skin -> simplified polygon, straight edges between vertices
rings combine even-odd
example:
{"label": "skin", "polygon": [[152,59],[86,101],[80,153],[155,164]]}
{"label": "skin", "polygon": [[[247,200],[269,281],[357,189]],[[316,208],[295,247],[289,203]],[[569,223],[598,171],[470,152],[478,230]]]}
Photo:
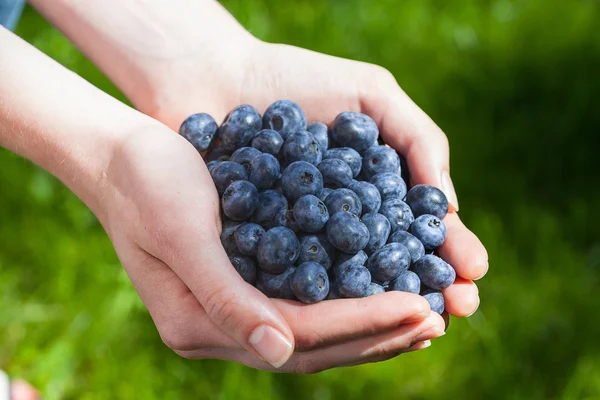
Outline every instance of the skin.
{"label": "skin", "polygon": [[[304,108],[309,122],[320,121],[330,124],[341,109],[366,113],[375,120],[385,141],[407,158],[414,183],[426,183],[442,188],[453,206],[445,219],[449,236],[439,254],[455,268],[459,277],[444,293],[449,313],[459,317],[472,314],[479,304],[478,291],[472,280],[483,276],[487,270],[487,253],[477,238],[463,225],[455,211],[459,208],[449,176],[448,141],[440,129],[402,91],[391,74],[379,66],[337,58],[286,45],[265,43],[251,36],[217,2],[206,0],[145,1],[93,0],[84,3],[74,0],[31,0],[31,4],[59,28],[124,92],[139,111],[129,108],[69,72],[5,30],[0,29],[0,53],[12,55],[0,67],[0,145],[28,159],[57,176],[90,207],[105,228],[128,275],[150,313],[164,342],[180,356],[191,358],[218,358],[237,362],[261,369],[312,374],[333,367],[381,361],[428,346],[429,340],[441,336],[446,323],[442,317],[430,312],[428,303],[417,295],[390,292],[361,299],[344,299],[309,305],[283,300],[272,300],[244,282],[231,266],[219,240],[221,226],[217,196],[207,168],[193,147],[174,132],[188,115],[202,111],[221,121],[229,110],[240,104],[252,104],[262,113],[275,99],[292,98]],[[251,334],[264,325],[279,332],[280,341],[288,342],[282,357],[267,363],[250,341]],[[331,316],[323,325],[321,314]],[[206,251],[194,252],[199,245]]]}

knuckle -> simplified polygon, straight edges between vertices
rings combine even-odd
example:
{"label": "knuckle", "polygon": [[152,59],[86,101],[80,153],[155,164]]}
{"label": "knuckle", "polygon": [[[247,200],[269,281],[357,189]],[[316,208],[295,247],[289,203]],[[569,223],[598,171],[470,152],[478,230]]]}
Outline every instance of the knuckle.
{"label": "knuckle", "polygon": [[183,352],[193,350],[194,347],[191,341],[186,336],[176,329],[161,329],[159,331],[161,339],[165,345],[175,352]]}
{"label": "knuckle", "polygon": [[206,295],[203,304],[204,308],[210,319],[220,326],[226,326],[234,329],[241,324],[238,317],[238,310],[242,308],[243,304],[243,299],[231,293],[224,294],[221,289],[214,289]]}

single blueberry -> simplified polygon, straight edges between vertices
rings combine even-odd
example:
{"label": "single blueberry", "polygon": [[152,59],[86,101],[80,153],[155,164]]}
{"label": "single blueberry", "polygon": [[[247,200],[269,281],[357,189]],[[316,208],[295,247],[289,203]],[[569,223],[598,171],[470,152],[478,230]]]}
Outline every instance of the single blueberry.
{"label": "single blueberry", "polygon": [[370,183],[365,181],[361,181],[353,180],[347,188],[351,190],[356,193],[360,200],[362,204],[362,214],[373,213],[378,212],[381,206],[382,201],[381,196],[378,189],[374,185]]}
{"label": "single blueberry", "polygon": [[280,274],[272,274],[259,270],[258,270],[256,287],[269,298],[273,298],[294,300],[295,298],[290,286],[291,279],[296,269],[293,267],[289,267],[286,271]]}
{"label": "single blueberry", "polygon": [[224,192],[221,200],[224,214],[229,218],[233,220],[240,221],[246,220],[250,218],[258,206],[258,200],[259,194],[257,189],[251,182],[240,180],[231,183]]}
{"label": "single blueberry", "polygon": [[358,196],[352,191],[345,188],[337,189],[327,196],[324,202],[331,216],[341,211],[347,211],[357,216],[360,216],[362,212],[362,204]]}
{"label": "single blueberry", "polygon": [[388,290],[399,291],[411,293],[415,294],[419,294],[421,285],[421,282],[418,275],[416,273],[407,270],[403,272],[395,279],[390,282]]}
{"label": "single blueberry", "polygon": [[403,272],[409,268],[411,259],[409,251],[404,245],[397,243],[391,243],[386,245],[371,255],[367,263],[367,267],[371,273],[373,280],[380,282],[389,281],[395,279]]}
{"label": "single blueberry", "polygon": [[255,137],[251,140],[251,146],[264,153],[275,155],[279,154],[284,142],[280,134],[276,131],[269,129],[263,129],[257,133]]}
{"label": "single blueberry", "polygon": [[205,159],[205,162],[218,161],[228,161],[232,153],[232,151],[224,148],[222,147],[215,147],[207,152]]}
{"label": "single blueberry", "polygon": [[263,190],[270,189],[275,183],[280,176],[280,165],[277,159],[272,154],[263,153],[254,158],[251,162],[249,168],[249,181],[253,183],[259,190]]}
{"label": "single blueberry", "polygon": [[442,293],[438,291],[426,289],[420,293],[430,304],[431,310],[439,314],[443,313],[445,308],[445,304],[444,297]]}
{"label": "single blueberry", "polygon": [[400,160],[395,150],[386,146],[373,146],[366,150],[363,156],[362,165],[362,170],[366,179],[369,179],[376,174],[386,172],[390,172],[398,174],[400,171]]}
{"label": "single blueberry", "polygon": [[319,198],[313,195],[306,195],[299,198],[295,203],[293,207],[293,213],[295,221],[298,226],[302,231],[312,233],[320,231],[325,225],[329,218],[329,214],[326,206]]}
{"label": "single blueberry", "polygon": [[243,166],[247,170],[249,170],[250,162],[256,157],[262,153],[260,151],[252,147],[241,147],[233,152],[233,153],[229,159],[229,161],[235,162]]}
{"label": "single blueberry", "polygon": [[298,161],[289,165],[282,173],[281,187],[283,194],[287,197],[289,201],[294,202],[303,195],[309,194],[318,195],[323,188],[323,178],[321,174],[315,166],[305,161]]}
{"label": "single blueberry", "polygon": [[402,199],[406,196],[407,190],[406,184],[402,178],[397,173],[387,172],[375,174],[370,180],[370,183],[376,186],[380,193],[383,201],[389,198],[393,198]]}
{"label": "single blueberry", "polygon": [[330,159],[325,159],[318,164],[318,170],[322,173],[325,186],[336,189],[339,188],[346,188],[353,181],[352,171],[348,164],[339,159],[332,158]]}
{"label": "single blueberry", "polygon": [[236,221],[226,220],[223,222],[222,231],[220,237],[221,243],[226,252],[229,257],[234,256],[241,255],[237,247],[235,240],[235,232],[242,223]]}
{"label": "single blueberry", "polygon": [[199,114],[194,114],[185,119],[179,129],[179,134],[183,136],[186,139],[200,152],[206,151],[214,141],[218,128],[218,126],[213,117],[205,113],[197,113]]}
{"label": "single blueberry", "polygon": [[342,112],[335,118],[332,129],[332,137],[336,142],[345,147],[350,147],[359,152],[365,151],[376,143],[379,132],[376,123],[368,116],[364,114],[353,112]]}
{"label": "single blueberry", "polygon": [[422,283],[429,288],[438,290],[442,290],[450,286],[455,281],[456,275],[455,271],[450,265],[440,258],[434,255],[425,255],[416,262],[413,267],[414,272],[418,275]]}
{"label": "single blueberry", "polygon": [[301,301],[309,304],[316,303],[325,299],[329,291],[329,281],[327,273],[324,267],[317,263],[313,262],[307,262],[298,266],[291,279],[290,286],[295,296]]}
{"label": "single blueberry", "polygon": [[342,298],[357,298],[364,297],[371,282],[371,275],[368,269],[361,265],[357,264],[350,264],[339,273],[336,277],[336,285],[337,291]]}
{"label": "single blueberry", "polygon": [[224,161],[212,169],[211,176],[218,192],[222,196],[226,189],[232,182],[240,180],[247,180],[248,176],[246,169],[237,163],[229,161]]}
{"label": "single blueberry", "polygon": [[403,201],[395,198],[391,198],[382,202],[379,212],[385,216],[390,221],[392,232],[395,232],[399,230],[407,230],[413,222],[414,220],[410,207]]}
{"label": "single blueberry", "polygon": [[337,276],[346,267],[351,264],[365,265],[368,259],[368,255],[362,250],[361,250],[354,254],[352,254],[341,252],[337,252],[334,265],[332,269],[334,276]]}
{"label": "single blueberry", "polygon": [[394,242],[404,244],[410,252],[411,256],[412,263],[414,263],[419,259],[425,255],[425,250],[422,242],[410,233],[406,231],[398,230],[390,236],[388,242],[390,243]]}
{"label": "single blueberry", "polygon": [[341,211],[331,216],[326,226],[327,238],[332,245],[339,250],[346,253],[356,253],[364,248],[367,244],[369,240],[369,232],[367,228],[356,215],[347,211]]}
{"label": "single blueberry", "polygon": [[443,244],[446,238],[446,228],[443,222],[437,217],[433,215],[424,214],[415,219],[410,228],[410,233],[412,234],[423,243],[426,251],[434,250]]}
{"label": "single blueberry", "polygon": [[297,262],[299,264],[310,261],[319,263],[326,269],[328,270],[335,258],[335,249],[329,242],[324,234],[317,235],[305,235],[300,238],[300,253]]}
{"label": "single blueberry", "polygon": [[371,282],[368,287],[364,295],[364,297],[366,297],[371,296],[376,294],[385,293],[385,291],[384,287],[374,282]]}
{"label": "single blueberry", "polygon": [[448,211],[448,201],[444,193],[439,189],[433,186],[423,184],[419,184],[410,189],[406,196],[406,202],[411,208],[415,217],[425,214],[434,215],[440,219],[443,219],[446,215]]}
{"label": "single blueberry", "polygon": [[325,200],[329,194],[333,192],[333,189],[329,188],[323,188],[319,195],[318,196],[321,201],[325,201]]}
{"label": "single blueberry", "polygon": [[264,113],[263,122],[263,127],[266,129],[271,129],[277,131],[284,140],[289,136],[294,133],[306,130],[307,124],[305,113],[299,105],[292,101],[288,100],[280,100],[271,104]]}
{"label": "single blueberry", "polygon": [[252,285],[254,285],[256,281],[256,277],[257,273],[255,263],[253,259],[246,257],[229,257],[230,262],[243,279],[243,280]]}
{"label": "single blueberry", "polygon": [[249,105],[240,105],[233,110],[228,114],[218,130],[218,135],[220,139],[222,147],[230,150],[234,150],[243,147],[248,146],[253,138],[261,129],[262,122],[260,113],[253,107]]}
{"label": "single blueberry", "polygon": [[378,250],[386,244],[391,231],[391,225],[387,218],[381,214],[375,213],[369,213],[364,215],[361,219],[369,231],[369,241],[367,245],[363,250],[369,255]]}
{"label": "single blueberry", "polygon": [[236,229],[235,234],[234,234],[236,246],[240,253],[246,256],[256,256],[258,250],[258,246],[265,232],[263,228],[259,225],[254,223],[244,223]]}
{"label": "single blueberry", "polygon": [[298,257],[299,253],[299,240],[293,231],[285,227],[276,227],[267,231],[260,242],[257,254],[257,259],[260,267],[263,271],[274,274],[283,273],[289,266],[294,264]]}
{"label": "single blueberry", "polygon": [[258,199],[258,205],[256,210],[251,219],[251,221],[260,225],[265,229],[270,229],[279,226],[284,226],[286,221],[286,213],[288,209],[288,201],[282,194],[274,190],[267,190],[260,193]]}
{"label": "single blueberry", "polygon": [[308,132],[312,133],[314,137],[318,140],[322,150],[324,153],[328,149],[329,145],[329,140],[328,129],[327,125],[320,122],[315,122],[308,125],[306,129]]}
{"label": "single blueberry", "polygon": [[281,152],[281,157],[285,164],[288,165],[296,161],[305,161],[317,166],[322,161],[322,150],[318,141],[309,131],[299,131],[288,136],[283,145]]}
{"label": "single blueberry", "polygon": [[362,160],[360,154],[355,150],[351,148],[347,147],[342,147],[338,148],[334,148],[326,151],[323,157],[324,159],[328,159],[332,158],[339,159],[347,163],[350,167],[352,171],[354,178],[358,176],[361,170],[362,166]]}

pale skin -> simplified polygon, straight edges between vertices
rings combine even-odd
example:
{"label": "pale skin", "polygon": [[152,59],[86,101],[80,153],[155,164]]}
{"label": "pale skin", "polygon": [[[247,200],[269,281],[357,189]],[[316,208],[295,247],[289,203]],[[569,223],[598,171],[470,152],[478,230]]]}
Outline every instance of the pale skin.
{"label": "pale skin", "polygon": [[[236,361],[259,369],[306,373],[342,366],[385,360],[425,346],[444,333],[445,323],[420,296],[394,291],[366,298],[329,301],[309,306],[294,302],[269,299],[244,282],[230,265],[219,239],[220,226],[218,197],[202,159],[190,144],[174,132],[185,117],[199,111],[211,113],[218,122],[236,105],[248,102],[262,111],[276,99],[293,99],[305,109],[309,120],[330,123],[340,110],[367,112],[379,125],[385,141],[407,157],[414,184],[427,183],[443,188],[455,209],[459,208],[449,176],[449,154],[446,136],[402,91],[391,74],[377,66],[336,58],[289,46],[262,42],[245,31],[218,3],[209,0],[145,1],[94,0],[83,3],[73,0],[31,0],[31,4],[59,28],[115,82],[139,111],[129,108],[69,72],[6,31],[0,31],[0,52],[12,55],[0,65],[0,145],[26,157],[57,176],[90,207],[105,228],[126,271],[150,313],[164,342],[180,356],[191,358],[216,358]],[[465,227],[454,210],[445,219],[449,236],[440,253],[457,270],[457,282],[444,291],[448,313],[459,317],[472,314],[480,303],[475,281],[487,272],[487,252],[476,236]]]}

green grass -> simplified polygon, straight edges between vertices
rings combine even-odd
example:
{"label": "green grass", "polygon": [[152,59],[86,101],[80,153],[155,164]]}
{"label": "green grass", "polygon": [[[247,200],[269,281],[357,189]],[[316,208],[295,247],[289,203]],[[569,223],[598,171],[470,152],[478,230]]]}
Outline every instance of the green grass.
{"label": "green grass", "polygon": [[[163,346],[149,317],[120,266],[111,244],[92,214],[53,177],[13,155],[0,151],[0,366],[14,375],[25,377],[39,387],[47,399],[255,399],[403,399],[600,399],[600,273],[600,220],[594,212],[600,201],[597,160],[600,143],[600,118],[597,95],[600,91],[600,39],[597,30],[600,8],[598,1],[549,2],[545,1],[376,1],[223,1],[248,29],[265,40],[289,43],[340,56],[378,63],[391,70],[405,89],[445,130],[451,141],[453,175],[460,196],[462,217],[488,247],[492,269],[480,285],[481,310],[466,321],[454,319],[448,334],[429,349],[380,364],[334,370],[311,376],[271,374],[220,361],[191,361],[178,358]],[[57,32],[28,8],[17,32],[46,53],[101,88],[122,99],[116,88]]]}

